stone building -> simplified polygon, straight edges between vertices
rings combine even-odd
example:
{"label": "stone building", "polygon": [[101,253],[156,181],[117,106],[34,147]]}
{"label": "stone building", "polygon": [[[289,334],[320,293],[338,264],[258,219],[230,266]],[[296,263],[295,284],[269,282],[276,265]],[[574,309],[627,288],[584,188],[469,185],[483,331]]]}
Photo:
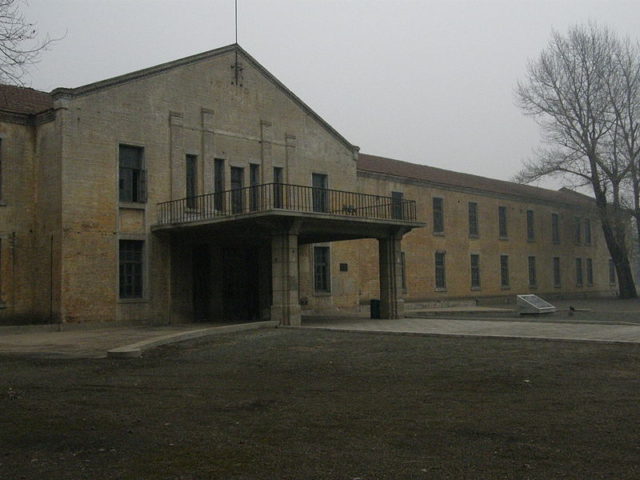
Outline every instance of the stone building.
{"label": "stone building", "polygon": [[299,324],[302,311],[353,310],[379,297],[382,317],[397,318],[403,315],[403,300],[498,297],[533,291],[545,294],[605,294],[615,290],[615,277],[610,277],[608,256],[590,201],[581,195],[523,186],[362,154],[241,48],[233,45],[77,88],[59,88],[49,93],[9,86],[0,87],[0,321],[96,322],[117,321],[187,322],[191,321],[275,319],[283,324]]}

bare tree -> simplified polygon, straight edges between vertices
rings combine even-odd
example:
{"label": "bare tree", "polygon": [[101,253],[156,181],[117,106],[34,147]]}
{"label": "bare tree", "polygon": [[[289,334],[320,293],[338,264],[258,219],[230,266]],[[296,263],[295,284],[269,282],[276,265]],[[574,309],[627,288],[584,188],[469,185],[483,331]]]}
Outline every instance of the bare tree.
{"label": "bare tree", "polygon": [[542,129],[547,148],[540,150],[536,159],[525,164],[517,179],[526,182],[548,175],[561,175],[578,180],[579,184],[588,185],[592,188],[606,243],[617,271],[621,298],[637,298],[636,291],[629,260],[628,215],[623,203],[622,189],[631,169],[631,165],[620,151],[622,132],[612,105],[612,96],[619,96],[619,83],[616,65],[623,58],[617,55],[621,48],[619,40],[607,29],[592,25],[572,27],[566,36],[554,32],[550,43],[537,60],[529,64],[526,81],[518,84],[516,93],[519,104],[525,113],[535,117]]}
{"label": "bare tree", "polygon": [[0,83],[22,84],[26,67],[37,62],[41,53],[54,41],[47,37],[38,41],[38,34],[34,24],[27,21],[20,9],[23,0],[0,0]]}

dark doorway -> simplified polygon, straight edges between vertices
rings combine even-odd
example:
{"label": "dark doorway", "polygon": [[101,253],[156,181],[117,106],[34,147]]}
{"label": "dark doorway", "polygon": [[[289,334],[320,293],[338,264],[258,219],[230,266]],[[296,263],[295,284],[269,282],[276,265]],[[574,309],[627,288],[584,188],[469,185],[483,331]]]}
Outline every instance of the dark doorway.
{"label": "dark doorway", "polygon": [[225,248],[223,252],[224,268],[223,274],[224,290],[224,318],[233,321],[254,321],[260,319],[259,304],[259,263],[258,252],[256,248]]}
{"label": "dark doorway", "polygon": [[193,284],[193,299],[194,321],[199,322],[207,321],[209,313],[210,283],[210,254],[208,245],[198,245],[193,247],[192,258]]}

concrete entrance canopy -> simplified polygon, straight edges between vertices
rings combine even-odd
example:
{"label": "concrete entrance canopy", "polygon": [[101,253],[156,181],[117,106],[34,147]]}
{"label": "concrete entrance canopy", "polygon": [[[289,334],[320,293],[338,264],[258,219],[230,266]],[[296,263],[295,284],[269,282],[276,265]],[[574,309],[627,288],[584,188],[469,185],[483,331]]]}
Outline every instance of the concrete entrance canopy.
{"label": "concrete entrance canopy", "polygon": [[[415,220],[415,201],[373,195],[282,184],[265,184],[252,187],[210,194],[167,202],[158,205],[158,223],[151,228],[160,237],[198,238],[222,246],[252,246],[258,248],[270,247],[270,268],[271,298],[268,317],[284,325],[300,325],[298,245],[368,238],[375,238],[379,240],[380,308],[382,318],[400,318],[404,314],[400,297],[401,273],[401,237],[414,228],[423,227],[424,223]],[[267,316],[262,308],[262,320]],[[265,291],[264,285],[258,290]]]}

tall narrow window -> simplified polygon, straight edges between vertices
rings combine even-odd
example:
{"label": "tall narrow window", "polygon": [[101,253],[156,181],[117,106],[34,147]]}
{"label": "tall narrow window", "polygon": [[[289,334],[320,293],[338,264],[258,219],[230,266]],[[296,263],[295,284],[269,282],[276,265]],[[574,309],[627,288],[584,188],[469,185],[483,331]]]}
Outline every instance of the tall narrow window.
{"label": "tall narrow window", "polygon": [[591,258],[587,258],[586,261],[586,274],[587,286],[592,286],[593,284],[593,262]]}
{"label": "tall narrow window", "polygon": [[583,275],[582,260],[581,258],[577,258],[575,259],[576,269],[576,285],[579,287],[583,286]]}
{"label": "tall narrow window", "polygon": [[317,292],[330,292],[330,256],[329,247],[317,246],[314,249],[314,287]]}
{"label": "tall narrow window", "polygon": [[3,168],[4,152],[2,146],[2,139],[0,139],[0,201],[4,198],[3,193],[4,192],[3,187],[4,181],[3,172]]}
{"label": "tall narrow window", "polygon": [[579,217],[575,217],[574,220],[574,240],[576,244],[580,244],[582,239],[581,236],[582,229],[581,224],[581,220]]}
{"label": "tall narrow window", "polygon": [[499,231],[499,238],[508,238],[507,215],[507,206],[499,206],[498,209]]}
{"label": "tall narrow window", "polygon": [[273,167],[273,185],[274,189],[273,198],[274,208],[283,208],[283,167]]}
{"label": "tall narrow window", "polygon": [[478,204],[475,202],[468,202],[468,215],[469,231],[469,235],[476,238],[479,234],[478,213]]}
{"label": "tall narrow window", "polygon": [[144,242],[136,240],[119,240],[119,296],[124,299],[133,298],[141,298],[143,294],[143,250]]}
{"label": "tall narrow window", "polygon": [[501,288],[508,288],[510,284],[509,273],[509,259],[508,255],[500,255],[500,268]]}
{"label": "tall narrow window", "polygon": [[527,240],[529,241],[533,241],[535,240],[535,236],[534,213],[532,210],[527,210],[526,215],[527,236]]}
{"label": "tall narrow window", "polygon": [[392,206],[391,217],[394,219],[404,219],[403,210],[403,193],[394,191],[391,193],[392,199],[392,203],[391,208]]}
{"label": "tall narrow window", "polygon": [[560,216],[556,213],[552,213],[551,216],[551,224],[552,238],[552,242],[555,244],[559,244],[560,242],[559,217]]}
{"label": "tall narrow window", "polygon": [[534,288],[537,284],[536,265],[536,257],[534,256],[529,256],[528,259],[528,272],[529,286]]}
{"label": "tall narrow window", "polygon": [[446,281],[445,258],[445,252],[435,252],[435,287],[438,289],[446,289]]}
{"label": "tall narrow window", "polygon": [[124,145],[119,145],[119,200],[122,202],[127,202],[146,203],[146,173],[143,167],[143,148]]}
{"label": "tall narrow window", "polygon": [[432,201],[433,209],[433,233],[444,233],[444,214],[443,199],[438,197],[434,197]]}
{"label": "tall narrow window", "polygon": [[406,292],[407,291],[406,270],[406,259],[405,252],[401,252],[401,286],[402,290]]}
{"label": "tall narrow window", "polygon": [[324,174],[312,173],[312,184],[313,188],[312,190],[313,212],[324,212],[328,211],[328,177]]}
{"label": "tall narrow window", "polygon": [[591,228],[591,224],[590,219],[586,218],[584,220],[584,227],[585,233],[584,231],[585,237],[585,244],[587,245],[591,245],[592,241]]}
{"label": "tall narrow window", "polygon": [[560,257],[553,257],[553,283],[554,287],[560,287],[561,285],[561,274],[560,261]]}
{"label": "tall narrow window", "polygon": [[616,277],[617,279],[615,265],[612,259],[609,259],[608,266],[609,266],[608,271],[609,269],[609,284],[611,285],[615,285],[616,283]]}
{"label": "tall narrow window", "polygon": [[250,164],[250,185],[251,189],[250,194],[250,210],[253,211],[258,210],[259,208],[260,191],[258,186],[260,182],[259,176],[259,172],[260,166],[256,164]]}
{"label": "tall narrow window", "polygon": [[186,155],[186,202],[187,208],[196,209],[197,184],[197,156],[193,155]]}
{"label": "tall narrow window", "polygon": [[480,258],[478,254],[471,254],[470,257],[471,282],[471,289],[480,289]]}
{"label": "tall narrow window", "polygon": [[232,213],[242,213],[244,209],[244,172],[244,168],[238,167],[231,167],[231,191]]}
{"label": "tall narrow window", "polygon": [[225,201],[224,197],[225,183],[225,159],[216,158],[214,162],[214,208],[219,212],[223,212],[225,209]]}

